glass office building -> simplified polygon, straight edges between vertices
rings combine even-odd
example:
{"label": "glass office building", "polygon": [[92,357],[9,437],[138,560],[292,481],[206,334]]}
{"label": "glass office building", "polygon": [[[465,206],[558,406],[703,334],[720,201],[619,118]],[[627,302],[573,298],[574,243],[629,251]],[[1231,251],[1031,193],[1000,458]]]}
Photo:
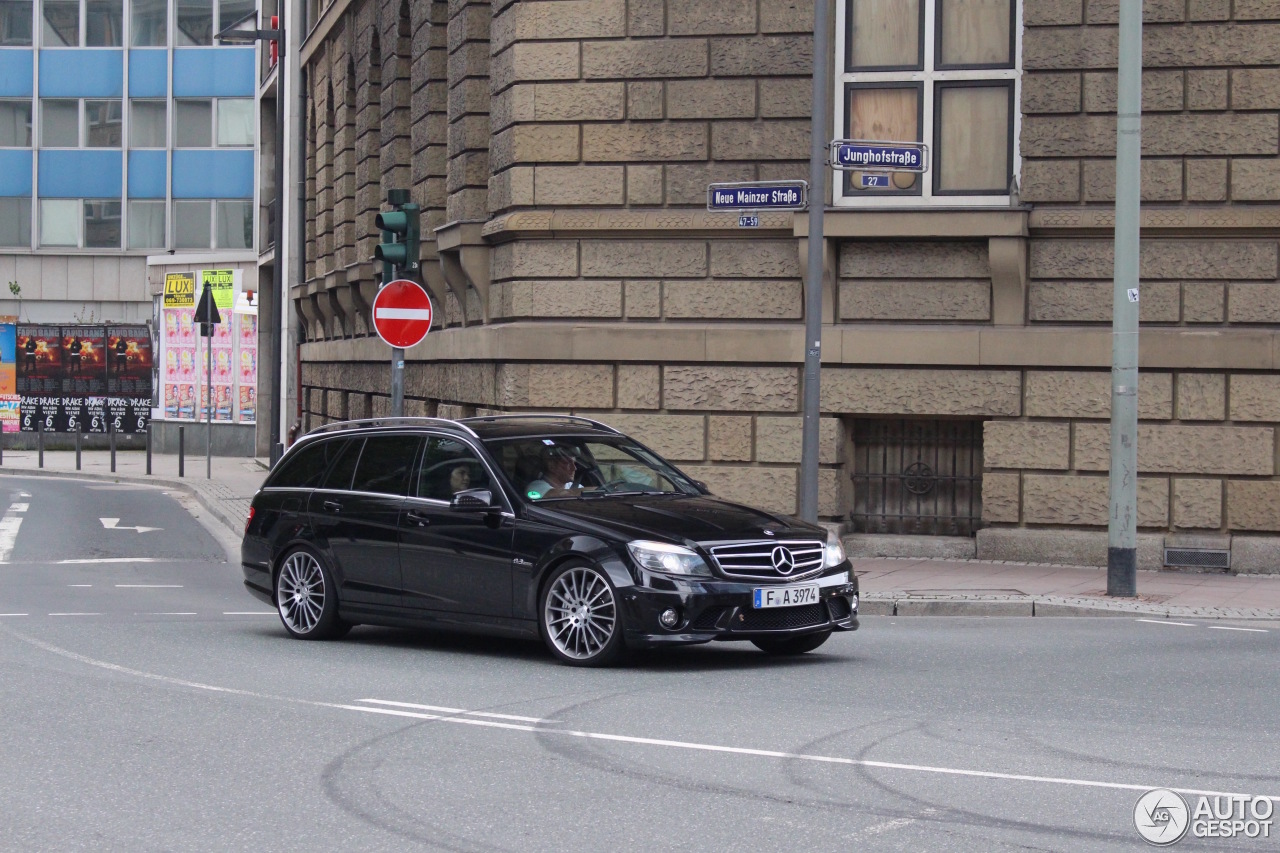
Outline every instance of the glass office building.
{"label": "glass office building", "polygon": [[255,247],[255,153],[257,134],[255,47],[218,46],[214,34],[256,10],[254,0],[0,0],[0,280],[17,280],[31,319],[57,319],[50,301],[94,302],[106,313],[128,313],[123,304],[149,300],[144,257],[169,253],[250,254]]}

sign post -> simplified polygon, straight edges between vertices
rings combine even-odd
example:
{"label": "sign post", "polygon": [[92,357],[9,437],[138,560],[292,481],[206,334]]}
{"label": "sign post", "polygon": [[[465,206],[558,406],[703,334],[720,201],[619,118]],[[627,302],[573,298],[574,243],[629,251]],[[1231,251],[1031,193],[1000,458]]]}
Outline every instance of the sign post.
{"label": "sign post", "polygon": [[[381,231],[382,242],[375,249],[375,260],[383,262],[382,290],[392,283],[396,271],[404,272],[418,269],[420,264],[420,207],[410,202],[410,192],[404,189],[388,190],[388,201],[396,210],[377,213],[374,226]],[[404,348],[392,343],[391,411],[393,417],[403,417],[404,383]],[[428,301],[427,328],[430,324],[430,306]]]}
{"label": "sign post", "polygon": [[206,338],[207,368],[206,408],[207,424],[206,463],[206,477],[211,480],[212,428],[212,417],[214,405],[212,386],[212,338],[214,333],[213,325],[221,323],[221,317],[214,296],[214,284],[206,278],[192,322],[200,324],[200,335]]}

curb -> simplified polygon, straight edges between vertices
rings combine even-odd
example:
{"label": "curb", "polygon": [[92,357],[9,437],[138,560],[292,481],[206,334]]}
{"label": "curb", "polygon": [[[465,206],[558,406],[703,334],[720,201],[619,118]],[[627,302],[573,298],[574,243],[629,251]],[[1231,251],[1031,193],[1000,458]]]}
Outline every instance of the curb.
{"label": "curb", "polygon": [[1234,611],[1217,608],[1168,607],[1148,604],[1105,603],[1087,599],[1032,596],[995,600],[901,597],[902,593],[876,593],[874,597],[862,597],[859,604],[859,616],[899,616],[904,617],[927,616],[1002,617],[1152,617],[1170,619],[1225,619],[1242,621],[1257,620],[1280,621],[1280,612],[1265,610]]}
{"label": "curb", "polygon": [[95,472],[67,471],[48,469],[25,469],[0,467],[0,476],[24,476],[87,479],[134,485],[147,485],[180,490],[194,497],[204,510],[224,526],[235,537],[242,537],[243,519],[233,519],[217,501],[207,496],[203,492],[184,480],[153,476],[121,474],[103,474]]}

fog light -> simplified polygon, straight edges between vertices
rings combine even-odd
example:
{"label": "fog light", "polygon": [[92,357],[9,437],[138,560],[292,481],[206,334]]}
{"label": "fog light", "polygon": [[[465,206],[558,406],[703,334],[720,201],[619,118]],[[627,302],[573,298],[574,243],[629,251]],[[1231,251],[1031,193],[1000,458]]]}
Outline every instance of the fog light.
{"label": "fog light", "polygon": [[851,610],[856,611],[857,609],[859,600],[858,595],[855,594],[850,597]]}
{"label": "fog light", "polygon": [[667,609],[660,614],[660,623],[668,629],[673,628],[678,624],[679,618],[678,612],[674,609]]}

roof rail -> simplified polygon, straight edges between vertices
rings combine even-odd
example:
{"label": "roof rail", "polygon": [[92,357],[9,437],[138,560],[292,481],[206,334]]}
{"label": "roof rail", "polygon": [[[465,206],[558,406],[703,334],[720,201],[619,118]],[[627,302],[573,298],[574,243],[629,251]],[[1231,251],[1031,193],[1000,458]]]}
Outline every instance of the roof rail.
{"label": "roof rail", "polygon": [[433,426],[460,429],[473,437],[478,438],[477,434],[463,422],[441,418],[419,417],[384,417],[333,422],[319,426],[309,431],[305,436],[310,436],[367,426],[382,426],[386,427],[403,426]]}
{"label": "roof rail", "polygon": [[616,434],[623,435],[620,431],[615,428],[596,420],[580,416],[548,413],[516,413],[514,414],[506,414],[478,416],[458,420],[458,424],[464,424],[468,421],[534,420],[568,421],[582,423]]}

